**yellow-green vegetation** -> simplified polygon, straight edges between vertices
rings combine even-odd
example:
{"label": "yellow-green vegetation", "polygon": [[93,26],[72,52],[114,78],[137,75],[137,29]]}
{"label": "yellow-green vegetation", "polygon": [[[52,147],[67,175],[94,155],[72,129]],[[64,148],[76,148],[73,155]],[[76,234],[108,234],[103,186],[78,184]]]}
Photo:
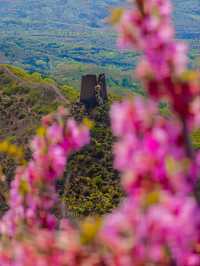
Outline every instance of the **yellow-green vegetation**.
{"label": "yellow-green vegetation", "polygon": [[79,91],[77,90],[73,87],[69,85],[64,85],[60,87],[61,91],[68,101],[70,101],[70,103],[73,103],[79,100]]}
{"label": "yellow-green vegetation", "polygon": [[200,127],[199,129],[193,132],[192,135],[192,142],[195,149],[200,149]]}
{"label": "yellow-green vegetation", "polygon": [[[66,203],[67,209],[71,216],[83,216],[91,214],[104,214],[110,211],[117,206],[123,194],[120,187],[120,181],[118,172],[113,169],[113,157],[112,152],[113,138],[110,127],[110,122],[108,113],[110,105],[110,101],[101,107],[97,107],[89,113],[89,118],[94,121],[94,125],[91,131],[91,144],[77,154],[74,154],[69,160],[63,199]],[[85,115],[85,110],[80,106],[74,105],[72,109],[72,113],[78,120],[82,120]]]}

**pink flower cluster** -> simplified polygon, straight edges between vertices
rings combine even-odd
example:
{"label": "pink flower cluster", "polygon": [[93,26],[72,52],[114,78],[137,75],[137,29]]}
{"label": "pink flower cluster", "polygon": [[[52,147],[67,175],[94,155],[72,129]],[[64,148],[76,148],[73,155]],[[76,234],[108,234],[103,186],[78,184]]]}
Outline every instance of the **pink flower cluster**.
{"label": "pink flower cluster", "polygon": [[[96,220],[87,220],[75,227],[65,220],[59,222],[52,213],[52,209],[57,201],[55,186],[56,180],[61,177],[65,169],[67,159],[70,153],[79,149],[89,142],[89,132],[85,125],[78,125],[74,120],[67,118],[68,114],[61,108],[57,114],[46,117],[43,121],[43,125],[31,144],[33,157],[28,164],[18,169],[11,186],[10,197],[10,208],[0,222],[1,237],[0,242],[0,266],[103,266],[200,266],[200,210],[196,195],[200,174],[200,153],[193,151],[190,139],[190,130],[200,126],[199,73],[188,71],[186,67],[187,63],[186,46],[175,40],[175,35],[171,20],[171,5],[169,0],[136,0],[132,10],[125,11],[119,24],[120,38],[120,45],[127,45],[144,53],[136,72],[149,94],[147,98],[136,97],[113,105],[111,111],[111,120],[113,132],[117,139],[114,149],[114,167],[122,173],[122,183],[126,196],[119,208],[110,213],[100,222]],[[168,101],[174,114],[167,118],[160,115],[158,105],[159,101],[164,99]]]}
{"label": "pink flower cluster", "polygon": [[107,265],[125,265],[129,266],[150,265],[163,265],[167,266],[176,265],[184,266],[195,265],[200,265],[200,257],[194,252],[198,237],[199,216],[197,215],[198,209],[193,198],[177,197],[166,193],[160,192],[157,196],[157,201],[151,202],[151,198],[140,198],[136,195],[125,200],[121,208],[111,215],[107,217],[106,221],[101,233],[102,240],[111,251],[113,264]]}
{"label": "pink flower cluster", "polygon": [[31,144],[33,159],[26,165],[18,169],[15,178],[11,184],[10,197],[9,206],[10,204],[10,209],[3,218],[0,227],[1,233],[11,235],[18,233],[18,230],[21,230],[20,226],[22,222],[27,224],[31,228],[35,226],[45,228],[51,230],[55,228],[57,224],[57,220],[55,216],[50,213],[57,200],[57,195],[55,189],[55,182],[63,175],[66,165],[67,159],[70,153],[79,149],[89,142],[89,132],[87,126],[78,126],[74,120],[70,119],[66,121],[67,113],[64,109],[60,108],[57,114],[48,116],[43,119],[43,126],[39,131],[37,136],[33,140]]}
{"label": "pink flower cluster", "polygon": [[[172,8],[169,0],[136,0],[138,8],[136,8],[124,13],[119,27],[120,37],[119,42],[120,46],[132,46],[145,54],[138,66],[136,71],[137,75],[143,82],[151,96],[157,99],[161,97],[167,98],[171,103],[175,111],[178,112],[181,117],[191,115],[191,101],[199,92],[199,74],[191,76],[186,70],[188,60],[187,59],[187,47],[184,43],[175,40],[175,33],[174,28],[171,22],[171,16]],[[190,77],[188,81],[188,76]]]}
{"label": "pink flower cluster", "polygon": [[116,168],[123,173],[123,177],[122,181],[125,189],[128,193],[132,193],[134,190],[145,186],[149,190],[155,188],[158,186],[171,191],[172,192],[187,193],[192,191],[195,180],[193,180],[195,169],[190,163],[186,155],[184,145],[184,140],[182,134],[182,127],[180,122],[174,116],[173,120],[167,120],[158,114],[158,109],[153,101],[142,99],[138,97],[138,98],[132,101],[124,101],[121,103],[115,103],[111,110],[111,114],[113,129],[113,131],[120,140],[114,147],[115,163]]}
{"label": "pink flower cluster", "polygon": [[196,254],[195,247],[198,242],[198,238],[200,222],[199,207],[194,197],[192,197],[193,190],[196,183],[196,175],[199,169],[197,165],[188,158],[185,148],[181,122],[174,116],[170,120],[160,116],[155,102],[137,97],[137,98],[131,101],[129,100],[114,104],[111,110],[112,125],[113,131],[119,140],[114,146],[115,162],[115,167],[122,172],[122,184],[128,195],[128,199],[124,201],[124,205],[115,213],[107,218],[103,232],[103,237],[113,250],[119,265],[123,265],[123,261],[127,261],[125,265],[174,265],[186,266],[193,265],[200,265],[200,257]]}

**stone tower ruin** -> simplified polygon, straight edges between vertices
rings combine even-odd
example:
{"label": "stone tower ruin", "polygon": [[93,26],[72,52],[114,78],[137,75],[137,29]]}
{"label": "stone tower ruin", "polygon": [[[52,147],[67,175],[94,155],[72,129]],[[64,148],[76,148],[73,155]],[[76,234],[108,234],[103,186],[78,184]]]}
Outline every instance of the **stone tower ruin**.
{"label": "stone tower ruin", "polygon": [[92,108],[98,105],[99,103],[96,94],[96,88],[99,88],[99,93],[102,100],[104,103],[107,99],[107,90],[105,74],[101,74],[97,77],[98,76],[91,74],[86,75],[82,76],[81,85],[80,102],[84,104],[88,110],[89,109]]}
{"label": "stone tower ruin", "polygon": [[103,100],[107,100],[107,91],[106,78],[104,73],[102,74],[100,74],[98,78],[98,83],[101,87],[101,95],[103,99]]}

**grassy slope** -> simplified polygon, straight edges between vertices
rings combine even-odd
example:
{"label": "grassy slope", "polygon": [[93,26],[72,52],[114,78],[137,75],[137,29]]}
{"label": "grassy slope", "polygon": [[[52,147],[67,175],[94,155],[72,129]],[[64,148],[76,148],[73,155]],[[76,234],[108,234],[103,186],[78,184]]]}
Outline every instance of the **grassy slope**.
{"label": "grassy slope", "polygon": [[[31,137],[34,133],[42,116],[56,109],[58,105],[62,104],[65,105],[69,105],[69,102],[63,98],[55,84],[55,83],[50,80],[43,80],[39,74],[30,75],[21,69],[9,66],[10,65],[0,65],[0,140],[7,139],[16,144],[26,146]],[[0,196],[2,199],[0,202],[0,210],[3,210],[5,206],[5,199],[8,189],[8,185],[13,175],[14,170],[16,166],[15,161],[11,158],[3,154],[0,154],[0,164],[4,173],[6,173],[8,182],[4,183],[1,183]],[[29,157],[30,153],[26,147],[26,156]]]}
{"label": "grassy slope", "polygon": [[[0,140],[7,138],[13,142],[22,145],[26,145],[31,135],[32,136],[36,129],[42,116],[56,109],[60,104],[69,105],[69,102],[61,94],[55,83],[50,80],[43,80],[39,74],[30,75],[21,69],[12,67],[7,65],[0,65],[0,136]],[[10,179],[13,173],[13,161],[4,156],[1,156],[2,167],[7,169],[8,178]]]}

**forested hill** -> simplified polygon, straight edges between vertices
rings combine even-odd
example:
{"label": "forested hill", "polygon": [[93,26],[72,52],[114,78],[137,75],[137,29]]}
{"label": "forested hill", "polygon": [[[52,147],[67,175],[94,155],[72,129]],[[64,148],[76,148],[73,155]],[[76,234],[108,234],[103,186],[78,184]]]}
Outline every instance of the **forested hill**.
{"label": "forested hill", "polygon": [[[59,31],[64,30],[64,34],[71,31],[75,33],[83,33],[90,30],[99,28],[101,30],[107,28],[104,19],[109,15],[109,8],[123,5],[127,1],[119,0],[62,0],[34,0],[36,1],[28,0],[0,0],[0,24],[1,30],[7,29],[12,31],[15,24],[15,32],[25,30],[31,34],[39,30],[43,33],[54,30],[58,30],[57,36],[61,37],[62,36]],[[200,19],[200,4],[199,0],[172,0],[174,7],[174,18],[178,33],[183,38],[199,37],[200,31],[199,23]],[[110,46],[110,42],[106,44]]]}
{"label": "forested hill", "polygon": [[[122,4],[123,0],[84,0],[86,1],[80,0],[47,0],[49,1],[41,0],[34,0],[36,1],[28,0],[7,0],[0,2],[1,16],[3,15],[5,19],[6,18],[11,19],[11,17],[14,19],[20,19],[22,23],[28,20],[31,20],[33,29],[37,29],[37,25],[44,26],[43,30],[45,29],[63,27],[69,26],[72,30],[77,26],[84,28],[87,27],[101,27],[106,25],[102,21],[108,14],[108,9],[110,6],[114,6]],[[5,11],[9,13],[3,12]]]}
{"label": "forested hill", "polygon": [[177,33],[178,38],[181,38],[187,40],[200,40],[200,1],[198,0],[172,0],[173,3],[175,7],[174,8],[174,17]]}
{"label": "forested hill", "polygon": [[[101,28],[101,29],[106,27],[104,20],[109,13],[109,8],[111,7],[124,5],[126,1],[120,0],[67,0],[34,0],[36,1],[28,0],[1,0],[0,3],[1,27],[6,21],[10,24],[15,23],[18,29],[23,27],[29,30],[36,30],[40,29],[43,31],[54,28],[55,29],[59,29],[68,27],[67,30],[77,29],[78,33],[82,29]],[[175,21],[179,32],[183,32],[184,28],[187,32],[199,34],[200,30],[198,24],[200,17],[200,4],[199,0],[172,0],[175,7],[174,12]],[[31,23],[31,28],[29,24],[29,23]]]}

